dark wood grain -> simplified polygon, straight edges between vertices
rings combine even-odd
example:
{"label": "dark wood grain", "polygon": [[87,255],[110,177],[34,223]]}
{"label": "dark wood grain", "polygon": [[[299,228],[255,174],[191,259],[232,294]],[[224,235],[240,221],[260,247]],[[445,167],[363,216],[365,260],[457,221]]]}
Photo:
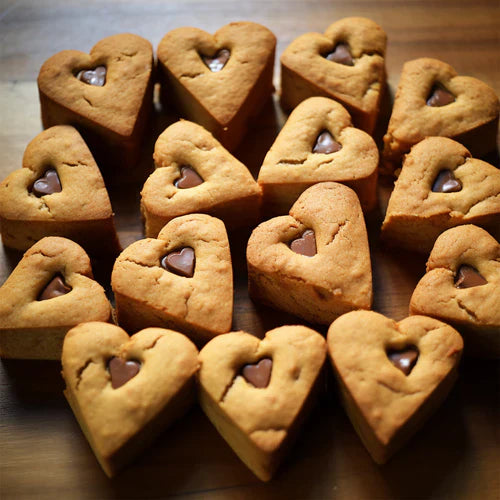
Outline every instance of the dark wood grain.
{"label": "dark wood grain", "polygon": [[[500,497],[498,420],[499,363],[466,359],[462,365],[460,379],[446,402],[409,444],[385,466],[374,465],[340,406],[330,374],[317,408],[304,427],[297,444],[273,481],[262,484],[246,469],[197,407],[159,438],[156,443],[123,473],[111,481],[103,474],[62,395],[63,383],[58,362],[1,361],[0,371],[0,498],[161,498],[169,496],[222,499],[327,498],[357,499],[388,498],[429,498],[494,499]],[[86,51],[101,38],[120,32],[134,32],[150,40],[155,47],[166,32],[180,26],[196,26],[211,32],[233,20],[252,20],[268,26],[278,37],[277,55],[297,36],[308,31],[322,31],[338,18],[355,15],[368,16],[383,26],[388,35],[387,69],[390,88],[393,93],[404,61],[421,56],[432,56],[449,62],[459,73],[478,77],[500,92],[500,4],[496,1],[425,1],[405,0],[309,1],[259,0],[236,2],[230,0],[146,1],[0,1],[0,179],[21,166],[22,155],[28,142],[41,131],[36,77],[43,61],[60,50],[71,48]],[[425,256],[384,248],[379,241],[379,227],[392,184],[382,180],[380,187],[380,209],[367,216],[374,280],[374,309],[398,320],[407,315],[409,297],[425,269]],[[141,167],[133,177],[111,179],[110,192],[123,247],[143,237],[139,209],[139,191],[150,164],[154,139],[176,117],[158,113],[154,120]],[[248,299],[245,252],[250,229],[230,234],[235,276],[234,327],[261,336],[271,327],[297,322],[297,318],[253,303]],[[249,167],[254,176],[285,118],[275,101],[269,102],[235,155]],[[21,256],[0,246],[0,284],[5,280]],[[93,262],[96,278],[109,290],[110,262]],[[279,88],[279,62],[277,57],[275,83]]]}

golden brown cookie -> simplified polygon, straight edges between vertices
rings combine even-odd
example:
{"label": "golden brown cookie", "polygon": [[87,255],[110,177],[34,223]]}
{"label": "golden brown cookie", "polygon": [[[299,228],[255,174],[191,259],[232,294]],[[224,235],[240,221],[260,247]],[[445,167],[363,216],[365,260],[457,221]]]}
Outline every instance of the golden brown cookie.
{"label": "golden brown cookie", "polygon": [[500,102],[493,89],[478,79],[465,76],[459,76],[451,66],[439,60],[428,58],[419,58],[405,63],[395,97],[393,110],[384,140],[383,161],[383,171],[392,174],[400,165],[403,155],[409,151],[412,146],[427,137],[434,136],[448,137],[465,145],[475,157],[481,157],[496,148]]}
{"label": "golden brown cookie", "polygon": [[118,324],[130,333],[149,326],[175,329],[187,335],[197,344],[203,344],[215,336],[229,331],[232,323],[233,297],[232,265],[226,230],[221,220],[204,214],[191,214],[173,219],[160,232],[157,239],[149,238],[135,242],[122,252],[116,261],[112,272],[111,283],[115,295]]}
{"label": "golden brown cookie", "polygon": [[65,50],[54,55],[41,66],[38,81],[43,126],[46,128],[61,124],[71,124],[77,126],[82,133],[102,168],[107,168],[111,165],[121,168],[133,167],[140,157],[142,138],[152,106],[153,94],[153,50],[151,44],[143,38],[133,34],[118,34],[102,39],[92,48],[89,54],[73,50]]}
{"label": "golden brown cookie", "polygon": [[207,131],[199,125],[188,121],[180,121],[168,127],[159,137],[155,145],[154,159],[156,169],[147,180],[141,193],[141,208],[145,222],[145,236],[156,237],[165,224],[175,217],[196,212],[202,212],[222,219],[228,229],[238,227],[255,225],[259,221],[261,200],[261,190],[246,167],[234,157]]}
{"label": "golden brown cookie", "polygon": [[247,257],[250,296],[273,307],[287,311],[313,323],[329,324],[341,314],[354,309],[370,309],[372,302],[372,280],[369,249],[365,224],[358,198],[350,188],[338,183],[320,183],[309,188],[302,194],[290,210],[290,215],[277,217],[260,224],[253,232],[248,242]]}
{"label": "golden brown cookie", "polygon": [[411,298],[410,307],[410,314],[422,314],[433,317],[451,324],[464,336],[466,354],[483,357],[500,358],[500,245],[488,232],[474,225],[464,225],[445,231],[437,240],[427,262],[426,273],[419,282]]}
{"label": "golden brown cookie", "polygon": [[45,236],[61,236],[76,241],[92,254],[118,254],[120,247],[114,225],[112,208],[104,182],[92,155],[77,130],[70,126],[57,126],[44,131],[33,139],[27,147],[23,159],[23,168],[12,172],[0,185],[0,225],[4,245],[23,251]]}
{"label": "golden brown cookie", "polygon": [[322,336],[305,326],[284,326],[267,332],[263,341],[245,332],[234,332],[216,337],[200,351],[199,392],[200,405],[213,424],[243,462],[263,481],[270,480],[293,442],[301,425],[314,403],[326,354],[326,344]]}
{"label": "golden brown cookie", "polygon": [[57,237],[45,237],[25,253],[22,259],[0,289],[0,356],[6,358],[35,359],[60,359],[64,336],[74,326],[80,323],[90,321],[111,321],[111,307],[106,297],[104,289],[93,279],[90,261],[87,255],[81,247],[68,239]]}
{"label": "golden brown cookie", "polygon": [[496,237],[500,237],[500,171],[491,165],[480,160],[472,158],[468,150],[460,144],[450,139],[432,136],[415,145],[405,159],[401,173],[395,184],[394,190],[390,198],[382,230],[382,236],[387,242],[414,251],[429,252],[439,234],[449,228],[458,225],[471,223],[479,225],[491,230]]}
{"label": "golden brown cookie", "polygon": [[119,327],[99,322],[92,322],[79,325],[68,332],[64,342],[62,357],[62,374],[66,383],[65,395],[86,437],[105,473],[111,477],[151,443],[156,436],[186,412],[195,400],[195,374],[198,368],[198,351],[191,341],[184,336],[174,331],[156,328],[149,328],[141,331],[131,337]]}
{"label": "golden brown cookie", "polygon": [[234,150],[246,131],[249,119],[257,115],[265,102],[273,92],[273,74],[276,39],[272,32],[263,26],[252,22],[233,22],[221,28],[213,35],[199,29],[190,27],[178,28],[167,33],[158,45],[158,60],[163,100],[176,106],[184,117],[201,125],[208,130],[230,151]]}
{"label": "golden brown cookie", "polygon": [[462,338],[452,327],[434,319],[423,316],[411,316],[398,323],[380,314],[369,311],[354,311],[340,317],[330,326],[327,337],[328,351],[339,387],[343,404],[355,429],[374,461],[381,464],[386,462],[396,451],[402,447],[426,420],[441,404],[451,389],[457,377],[457,370],[463,347]]}
{"label": "golden brown cookie", "polygon": [[330,99],[322,97],[313,97],[301,102],[291,114],[265,158],[259,173],[258,181],[263,190],[265,208],[266,212],[275,215],[285,214],[303,191],[317,182],[332,181],[340,182],[352,188],[357,193],[363,210],[372,210],[376,204],[377,169],[379,156],[377,146],[371,137],[361,130],[353,128],[349,114],[341,105]]}
{"label": "golden brown cookie", "polygon": [[351,115],[356,126],[372,135],[375,126],[386,81],[385,66],[386,35],[381,27],[369,19],[358,17],[351,17],[339,20],[328,27],[324,34],[316,33],[307,33],[294,40],[285,50],[281,56],[281,104],[287,110],[294,108],[302,101],[313,96],[330,97],[345,106]]}

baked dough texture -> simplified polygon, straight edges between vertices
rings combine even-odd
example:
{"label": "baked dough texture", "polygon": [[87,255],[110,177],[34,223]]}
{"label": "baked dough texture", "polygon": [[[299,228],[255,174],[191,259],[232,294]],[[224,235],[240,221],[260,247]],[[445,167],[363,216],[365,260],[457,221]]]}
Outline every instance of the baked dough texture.
{"label": "baked dough texture", "polygon": [[[105,473],[111,477],[132,460],[155,439],[157,435],[183,415],[195,401],[195,374],[198,369],[198,351],[191,341],[178,332],[156,328],[145,329],[130,337],[126,332],[117,326],[99,322],[82,323],[69,331],[65,339],[62,356],[62,374],[67,386],[64,393],[86,437]],[[123,385],[114,390],[107,364],[113,357],[140,362],[140,371]]]}
{"label": "baked dough texture", "polygon": [[[258,181],[263,190],[265,211],[273,215],[286,214],[292,205],[303,191],[315,183],[329,181],[341,182],[352,188],[357,193],[363,210],[371,210],[377,205],[377,197],[376,193],[379,153],[374,141],[367,133],[353,127],[350,116],[342,105],[330,99],[322,97],[311,97],[298,105],[291,114],[265,158],[259,173]],[[327,130],[336,142],[342,145],[341,150],[328,154],[312,152],[319,134]]]}
{"label": "baked dough texture", "polygon": [[[81,247],[68,239],[57,237],[45,237],[28,250],[0,289],[0,357],[5,358],[60,360],[64,335],[74,326],[85,321],[111,321],[111,307],[104,290],[93,278],[89,257]],[[46,300],[39,300],[39,295],[51,280],[58,274],[62,276],[66,284],[73,289],[68,293]]]}
{"label": "baked dough texture", "polygon": [[[342,316],[330,326],[327,337],[328,351],[339,387],[343,404],[355,429],[374,461],[380,464],[384,463],[399,449],[403,446],[441,404],[451,389],[457,377],[457,370],[463,347],[462,338],[452,327],[434,319],[422,316],[411,316],[398,323],[378,313],[370,311],[354,311]],[[408,375],[392,364],[387,355],[389,349],[403,349],[411,345],[417,347],[419,354],[416,364]]]}
{"label": "baked dough texture", "polygon": [[[319,183],[305,190],[290,210],[290,215],[277,217],[260,224],[253,232],[248,242],[247,257],[250,296],[256,300],[291,313],[313,323],[329,324],[340,315],[354,309],[370,309],[372,302],[372,279],[370,257],[365,223],[358,198],[350,188],[338,183]],[[314,230],[317,252],[312,258],[298,254],[291,250],[289,243],[304,233],[308,229]]]}
{"label": "baked dough texture", "polygon": [[[464,225],[445,231],[437,240],[427,262],[426,272],[417,285],[410,300],[410,314],[424,314],[452,324],[464,337],[466,354],[480,357],[500,358],[500,245],[490,234],[483,229],[473,225]],[[465,288],[456,288],[455,283],[458,270],[463,265],[472,266],[488,281],[484,285]]]}
{"label": "baked dough texture", "polygon": [[[119,253],[120,247],[114,224],[112,208],[103,179],[91,153],[77,130],[70,126],[55,126],[42,132],[31,141],[24,152],[23,167],[11,173],[0,185],[0,222],[3,242],[5,246],[24,251],[44,236],[61,236],[75,241],[85,248],[89,253],[98,255],[107,254],[115,255]],[[46,172],[47,168],[56,169],[63,190],[39,197],[31,192],[34,183]]]}
{"label": "baked dough texture", "polygon": [[[233,332],[214,338],[200,352],[200,370],[198,374],[200,405],[213,424],[243,462],[263,481],[270,480],[292,444],[303,422],[315,402],[326,354],[326,343],[321,335],[303,326],[283,326],[267,332],[263,341],[245,332]],[[256,387],[240,374],[242,367],[266,358],[272,360],[272,370],[268,387]]]}
{"label": "baked dough texture", "polygon": [[[273,33],[263,26],[252,22],[233,22],[222,27],[213,35],[197,28],[187,27],[174,29],[165,35],[158,47],[158,61],[163,103],[175,105],[184,117],[201,125],[212,133],[229,151],[233,151],[242,139],[251,118],[257,115],[273,92],[273,75],[276,38]],[[202,60],[202,56],[212,56],[222,49],[230,50],[230,58],[219,72],[212,72]]]}
{"label": "baked dough texture", "polygon": [[[155,145],[154,159],[156,169],[145,182],[141,195],[141,208],[145,222],[145,233],[147,237],[156,237],[165,224],[175,217],[196,212],[203,212],[223,220],[227,228],[244,227],[256,225],[260,217],[261,190],[246,167],[234,157],[207,131],[199,125],[188,121],[179,121],[168,127],[159,137]],[[177,187],[176,182],[181,176],[181,170],[184,165],[191,167],[203,180],[202,184],[187,189]]]}
{"label": "baked dough texture", "polygon": [[[385,55],[387,37],[382,28],[370,19],[358,17],[350,17],[339,20],[328,27],[324,34],[316,33],[307,33],[298,37],[287,47],[281,56],[281,103],[285,110],[291,110],[304,100],[313,96],[329,97],[341,103],[350,113],[356,126],[370,134],[374,131],[379,112],[381,99],[386,87]],[[354,61],[353,67],[328,60],[324,57],[335,49],[338,43],[348,44]]]}

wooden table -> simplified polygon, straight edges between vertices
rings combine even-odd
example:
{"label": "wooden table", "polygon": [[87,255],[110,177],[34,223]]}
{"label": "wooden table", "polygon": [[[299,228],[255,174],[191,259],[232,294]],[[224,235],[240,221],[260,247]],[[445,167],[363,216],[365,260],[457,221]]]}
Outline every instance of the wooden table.
{"label": "wooden table", "polygon": [[[0,368],[0,498],[157,498],[171,496],[221,499],[252,498],[340,498],[344,499],[411,498],[495,499],[500,497],[500,472],[498,422],[498,363],[466,359],[461,368],[461,377],[447,401],[412,441],[385,466],[374,465],[340,406],[331,380],[292,452],[272,483],[262,484],[242,464],[197,407],[164,435],[116,479],[108,480],[99,467],[62,394],[63,383],[58,362],[1,361]],[[307,31],[323,31],[332,21],[355,14],[368,17],[381,24],[388,34],[387,70],[390,87],[394,91],[404,61],[421,56],[432,56],[451,63],[459,73],[478,77],[500,92],[500,4],[496,0],[468,2],[462,0],[434,2],[403,0],[396,2],[368,0],[352,2],[332,0],[297,1],[273,0],[228,1],[222,0],[154,1],[28,1],[0,0],[0,179],[21,166],[22,153],[28,142],[41,131],[36,78],[42,62],[57,51],[70,48],[88,51],[99,39],[120,32],[134,32],[150,40],[155,48],[166,31],[189,24],[213,32],[231,20],[252,20],[268,26],[278,37],[275,82],[279,89],[279,55],[292,39]],[[390,185],[381,183],[381,210],[367,217],[374,275],[374,309],[398,320],[406,316],[410,294],[425,269],[425,256],[387,250],[378,243],[378,232]],[[249,230],[231,236],[235,275],[234,329],[242,329],[259,336],[274,326],[297,322],[296,318],[253,304],[247,296],[244,252]],[[262,160],[285,118],[275,103],[268,106],[235,154],[257,175]],[[126,181],[110,192],[123,247],[143,236],[138,208],[141,180]],[[5,280],[21,256],[0,246],[0,283]],[[144,166],[150,165],[152,146],[167,120],[158,116],[145,157]],[[110,262],[95,262],[97,279],[109,290]]]}

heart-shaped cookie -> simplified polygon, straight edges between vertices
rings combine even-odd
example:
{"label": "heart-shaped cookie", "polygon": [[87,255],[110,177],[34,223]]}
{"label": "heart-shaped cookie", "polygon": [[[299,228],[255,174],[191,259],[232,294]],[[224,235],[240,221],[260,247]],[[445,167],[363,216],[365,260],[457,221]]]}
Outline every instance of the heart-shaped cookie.
{"label": "heart-shaped cookie", "polygon": [[79,127],[100,165],[107,168],[112,165],[122,168],[134,166],[139,158],[142,139],[152,106],[153,94],[153,50],[151,44],[141,37],[131,34],[118,34],[106,38],[100,41],[91,49],[90,54],[73,50],[62,51],[49,58],[41,67],[38,79],[42,119],[45,128],[61,124],[71,124]]}
{"label": "heart-shaped cookie", "polygon": [[[253,232],[248,242],[247,257],[249,280],[249,292],[252,298],[296,315],[313,323],[329,324],[340,315],[354,309],[370,309],[372,302],[372,280],[369,249],[365,224],[358,198],[350,188],[338,183],[319,183],[305,190],[290,210],[290,215],[274,218],[259,225]],[[306,229],[314,232],[316,253],[299,251],[302,245],[297,248],[297,241],[304,238]]]}
{"label": "heart-shaped cookie", "polygon": [[154,157],[156,169],[145,182],[141,195],[141,208],[145,221],[145,233],[147,237],[156,237],[164,225],[175,217],[195,212],[203,212],[222,219],[228,228],[256,225],[260,216],[261,190],[246,167],[234,157],[207,131],[199,125],[188,121],[179,121],[168,127],[159,137],[156,143]]}
{"label": "heart-shaped cookie", "polygon": [[446,231],[437,239],[427,262],[427,273],[421,278],[411,298],[410,307],[410,314],[422,314],[436,318],[451,324],[465,337],[465,353],[481,357],[500,358],[500,245],[488,232],[474,225],[463,225]]}
{"label": "heart-shaped cookie", "polygon": [[381,27],[369,19],[356,17],[342,19],[330,25],[323,35],[319,33],[307,33],[294,40],[285,50],[281,56],[281,105],[288,110],[293,109],[302,101],[313,96],[330,97],[345,106],[351,115],[355,125],[372,135],[377,119],[381,100],[385,87],[385,65],[386,35]]}
{"label": "heart-shaped cookie", "polygon": [[[130,333],[149,326],[173,328],[186,334],[198,344],[203,344],[216,335],[229,332],[232,321],[233,297],[232,264],[226,230],[222,221],[204,214],[192,214],[173,219],[160,232],[157,239],[150,238],[138,241],[126,248],[117,259],[112,272],[111,283],[115,296],[118,323]],[[193,251],[192,260],[186,260],[183,252],[187,247]]]}
{"label": "heart-shaped cookie", "polygon": [[198,368],[198,351],[191,341],[178,332],[157,328],[149,328],[141,331],[131,337],[123,330],[117,326],[99,322],[89,322],[77,326],[69,331],[64,341],[62,357],[62,374],[66,383],[65,395],[86,437],[105,473],[111,477],[151,443],[156,436],[187,411],[195,399],[194,375]]}
{"label": "heart-shaped cookie", "polygon": [[268,481],[273,475],[292,443],[302,423],[314,403],[321,371],[326,357],[326,344],[322,336],[305,326],[284,326],[268,332],[263,340],[243,332],[234,332],[214,338],[200,351],[199,392],[200,405],[210,420],[239,457],[261,480]]}
{"label": "heart-shaped cookie", "polygon": [[106,188],[100,172],[89,150],[77,130],[70,126],[55,126],[36,136],[26,148],[23,159],[23,168],[12,172],[0,185],[0,217],[3,245],[20,250],[26,250],[35,242],[46,236],[62,236],[78,242],[91,254],[118,254],[120,247],[114,225],[112,208]]}
{"label": "heart-shaped cookie", "polygon": [[364,132],[353,127],[348,113],[338,102],[322,97],[312,97],[300,103],[291,114],[265,158],[259,173],[258,181],[263,190],[265,211],[274,215],[287,213],[293,203],[304,190],[317,182],[332,181],[344,183],[356,191],[364,210],[371,210],[377,204],[376,187],[377,183],[378,149],[372,138]]}
{"label": "heart-shaped cookie", "polygon": [[230,151],[235,149],[246,130],[249,119],[257,114],[273,91],[273,74],[276,39],[272,32],[263,26],[252,22],[233,22],[221,28],[213,35],[196,28],[186,27],[173,30],[166,34],[158,46],[158,59],[163,100],[175,105],[183,116],[201,125],[212,133]]}
{"label": "heart-shaped cookie", "polygon": [[[438,136],[451,138],[465,145],[475,157],[481,157],[496,148],[497,133],[500,108],[499,100],[492,88],[476,78],[459,76],[451,66],[439,60],[428,58],[423,58],[405,62],[394,101],[394,105],[387,132],[384,137],[383,166],[384,173],[393,173],[400,165],[403,155],[409,151],[412,146],[427,137]],[[444,96],[437,100],[436,93],[440,90]]]}
{"label": "heart-shaped cookie", "polygon": [[480,160],[472,158],[468,150],[460,144],[448,138],[434,137],[426,139],[415,145],[405,159],[402,170],[391,195],[382,229],[382,236],[386,241],[413,251],[429,252],[439,234],[449,228],[463,224],[475,224],[490,230],[495,237],[500,237],[500,171],[493,166]]}
{"label": "heart-shaped cookie", "polygon": [[0,356],[6,358],[35,359],[60,359],[63,340],[67,331],[77,324],[88,321],[111,321],[111,307],[106,297],[104,289],[92,278],[92,272],[89,258],[81,247],[68,239],[57,237],[46,237],[34,245],[27,252],[0,289]]}
{"label": "heart-shaped cookie", "polygon": [[447,396],[457,377],[457,370],[463,347],[462,337],[452,327],[434,319],[423,316],[411,316],[398,323],[380,314],[369,311],[354,311],[340,317],[330,326],[327,337],[328,351],[339,387],[343,404],[356,431],[375,462],[384,463],[410,438]]}

